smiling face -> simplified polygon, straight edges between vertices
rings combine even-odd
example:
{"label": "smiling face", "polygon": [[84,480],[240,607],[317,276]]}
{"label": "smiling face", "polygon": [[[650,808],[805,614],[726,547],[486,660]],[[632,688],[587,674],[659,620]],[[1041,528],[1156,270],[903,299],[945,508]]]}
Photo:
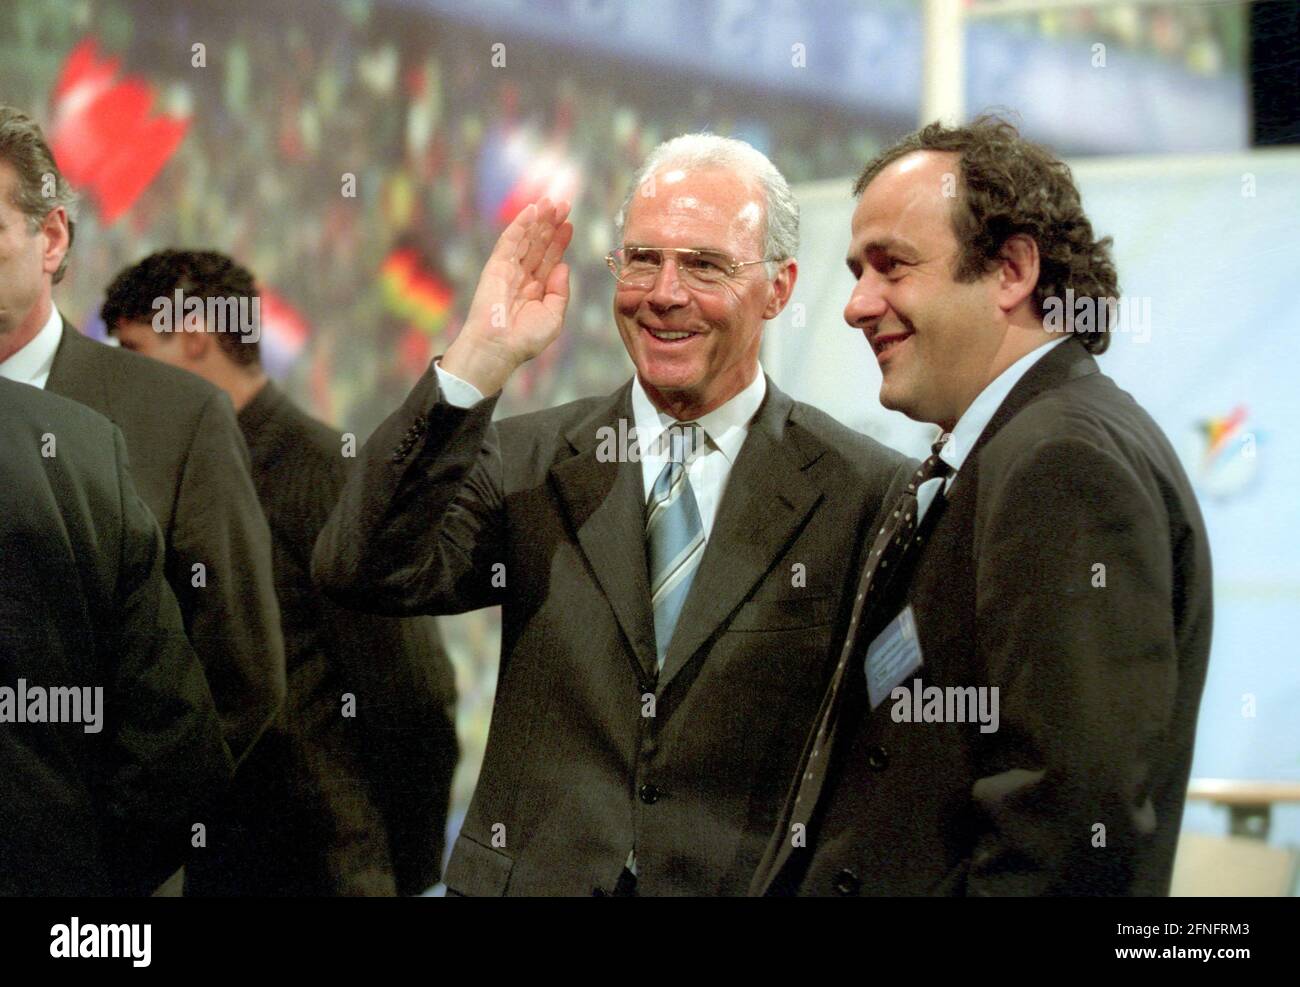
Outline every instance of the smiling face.
{"label": "smiling face", "polygon": [[996,271],[967,284],[954,280],[960,247],[952,229],[951,215],[960,167],[956,154],[920,150],[889,164],[865,189],[854,212],[848,266],[857,282],[843,314],[847,323],[865,333],[882,371],[881,404],[919,421],[934,422],[949,430],[996,373],[1004,334],[998,318]]}
{"label": "smiling face", "polygon": [[[764,322],[781,313],[796,278],[794,261],[784,262],[775,278],[769,278],[762,264],[748,266],[709,289],[690,288],[679,279],[676,255],[667,254],[657,280],[649,288],[633,288],[617,282],[614,298],[614,317],[641,383],[656,406],[680,419],[697,417],[719,407],[753,381],[756,372]],[[622,246],[683,247],[720,251],[741,262],[762,259],[764,224],[763,194],[758,183],[718,169],[688,171],[669,166],[654,175],[655,195],[636,194],[629,206]]]}

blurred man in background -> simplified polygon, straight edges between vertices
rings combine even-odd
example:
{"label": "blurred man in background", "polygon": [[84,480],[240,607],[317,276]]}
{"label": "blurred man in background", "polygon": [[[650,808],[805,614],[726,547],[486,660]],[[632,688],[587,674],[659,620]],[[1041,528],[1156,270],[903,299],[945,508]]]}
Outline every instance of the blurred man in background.
{"label": "blurred man in background", "polygon": [[167,579],[179,602],[187,634],[202,664],[223,722],[223,732],[238,765],[247,755],[284,702],[284,655],[271,570],[270,534],[250,479],[248,454],[228,399],[218,389],[189,375],[89,339],[65,322],[52,302],[53,286],[62,279],[73,238],[75,197],[60,172],[38,126],[19,110],[0,106],[0,376],[67,396],[102,413],[123,430],[139,491],[164,531]]}
{"label": "blurred man in background", "polygon": [[827,679],[832,628],[857,538],[911,467],[902,457],[781,393],[758,365],[764,325],[783,311],[797,278],[798,209],[784,179],[767,158],[742,141],[692,134],[656,148],[629,189],[617,245],[607,260],[615,279],[614,319],[637,373],[615,393],[492,424],[493,409],[507,380],[557,340],[568,300],[568,206],[544,199],[524,209],[503,233],[485,267],[460,335],[371,439],[317,545],[312,569],[327,591],[349,604],[392,613],[452,613],[500,604],[504,623],[498,687],[482,773],[448,868],[447,889],[456,894],[736,894],[746,890]]}
{"label": "blurred man in background", "polygon": [[260,361],[260,304],[252,273],[216,251],[167,250],[150,256],[119,274],[108,288],[101,316],[123,347],[202,377],[229,395],[251,453],[254,484],[269,521],[288,668],[288,703],[264,742],[265,756],[257,757],[258,783],[250,786],[236,818],[240,834],[224,865],[194,869],[195,883],[213,893],[307,894],[418,894],[438,882],[452,777],[457,760],[454,675],[432,619],[398,620],[347,612],[323,598],[311,585],[309,563],[314,542],[343,485],[355,442],[300,411],[266,375]]}
{"label": "blurred man in background", "polygon": [[1096,240],[1067,166],[996,118],[981,118],[967,127],[930,126],[880,153],[860,175],[847,264],[856,282],[844,314],[871,346],[882,370],[881,404],[943,429],[934,449],[875,533],[834,679],[753,890],[821,895],[884,894],[1167,894],[1179,831],[1211,638],[1211,576],[1207,536],[1188,479],[1160,428],[1094,361],[1109,345],[1119,292],[1108,239]]}
{"label": "blurred man in background", "polygon": [[0,792],[0,895],[87,896],[148,894],[183,862],[195,827],[212,825],[210,808],[229,782],[232,764],[204,673],[185,635],[180,610],[164,576],[164,544],[154,517],[135,491],[120,430],[78,403],[0,379],[0,456],[5,478],[0,485]]}

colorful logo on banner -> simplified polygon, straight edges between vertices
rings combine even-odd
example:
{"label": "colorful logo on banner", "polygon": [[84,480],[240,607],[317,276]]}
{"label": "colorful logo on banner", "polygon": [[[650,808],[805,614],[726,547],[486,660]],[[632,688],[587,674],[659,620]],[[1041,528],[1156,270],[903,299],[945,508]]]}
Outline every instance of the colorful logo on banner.
{"label": "colorful logo on banner", "polygon": [[1215,499],[1226,499],[1237,495],[1249,488],[1258,471],[1258,432],[1248,427],[1249,413],[1245,405],[1238,405],[1228,414],[1206,418],[1197,422],[1187,443],[1187,463],[1197,486]]}
{"label": "colorful logo on banner", "polygon": [[155,94],[149,82],[131,75],[118,79],[119,59],[100,59],[93,39],[85,39],[72,50],[65,61],[53,91],[53,121],[49,131],[49,144],[61,171],[72,185],[87,192],[97,205],[105,226],[114,222],[134,204],[178,148],[188,128],[190,119],[151,115]]}

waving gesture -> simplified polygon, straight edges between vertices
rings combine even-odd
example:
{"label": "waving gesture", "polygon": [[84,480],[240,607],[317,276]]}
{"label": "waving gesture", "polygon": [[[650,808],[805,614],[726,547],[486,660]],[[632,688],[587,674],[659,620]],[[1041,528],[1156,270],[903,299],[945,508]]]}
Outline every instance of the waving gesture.
{"label": "waving gesture", "polygon": [[540,354],[559,334],[568,300],[568,266],[560,261],[573,235],[573,225],[566,220],[570,205],[544,198],[521,211],[500,236],[480,278],[463,328],[440,362],[445,370],[475,385],[484,395],[497,392],[517,367]]}

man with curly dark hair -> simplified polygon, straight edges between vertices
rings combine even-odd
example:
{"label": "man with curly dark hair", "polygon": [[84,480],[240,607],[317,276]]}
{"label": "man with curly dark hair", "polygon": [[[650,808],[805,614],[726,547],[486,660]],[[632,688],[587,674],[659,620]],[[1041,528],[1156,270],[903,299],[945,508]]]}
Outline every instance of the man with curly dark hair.
{"label": "man with curly dark hair", "polygon": [[[928,126],[877,156],[858,178],[848,263],[855,283],[844,316],[869,342],[881,367],[881,404],[943,429],[933,451],[872,538],[835,671],[776,831],[750,890],[761,893],[916,895],[1167,894],[1177,840],[1209,650],[1212,606],[1208,540],[1190,485],[1164,434],[1136,402],[1099,371],[1094,356],[1107,348],[1117,284],[1107,240],[1096,240],[1067,167],[1001,119],[985,117],[963,127]],[[1069,297],[1070,320],[1053,319]]]}
{"label": "man with curly dark hair", "polygon": [[[1047,312],[1050,300],[1064,298],[1068,288],[1076,299],[1094,299],[1104,316],[1110,309],[1101,303],[1118,297],[1117,273],[1110,255],[1111,237],[1096,240],[1068,166],[1044,148],[1021,138],[1012,123],[987,115],[966,128],[947,128],[937,122],[908,136],[870,161],[854,184],[853,195],[860,198],[870,184],[895,161],[920,151],[958,155],[961,174],[947,169],[941,195],[951,200],[950,222],[959,247],[955,260],[955,280],[966,284],[978,279],[996,265],[1005,241],[1016,233],[1032,237],[1039,252],[1039,276],[1033,292],[1034,311],[1041,320]],[[1109,344],[1108,324],[1078,330],[1087,349],[1094,354],[1104,353]]]}
{"label": "man with curly dark hair", "polygon": [[[126,442],[134,484],[164,533],[166,579],[179,604],[186,633],[201,662],[221,720],[224,738],[237,764],[236,777],[285,700],[285,671],[279,612],[272,582],[270,533],[250,477],[248,453],[228,397],[204,381],[89,338],[68,322],[55,305],[54,288],[65,275],[74,238],[76,194],[64,178],[37,122],[16,107],[0,106],[0,377],[46,390],[92,408],[117,425]],[[163,893],[174,893],[180,880],[168,881]],[[206,847],[194,846],[195,856],[202,856]],[[211,818],[193,821],[207,828]]]}
{"label": "man with curly dark hair", "polygon": [[123,347],[202,377],[229,395],[251,455],[253,481],[270,526],[275,586],[281,609],[288,680],[287,704],[259,746],[208,854],[195,860],[187,875],[187,895],[417,895],[439,880],[450,791],[457,755],[454,672],[432,619],[401,620],[346,611],[313,588],[308,567],[314,543],[346,480],[351,440],[300,410],[266,374],[260,360],[260,298],[253,274],[238,262],[217,251],[168,249],[153,254],[119,273],[107,289],[101,317]]}

